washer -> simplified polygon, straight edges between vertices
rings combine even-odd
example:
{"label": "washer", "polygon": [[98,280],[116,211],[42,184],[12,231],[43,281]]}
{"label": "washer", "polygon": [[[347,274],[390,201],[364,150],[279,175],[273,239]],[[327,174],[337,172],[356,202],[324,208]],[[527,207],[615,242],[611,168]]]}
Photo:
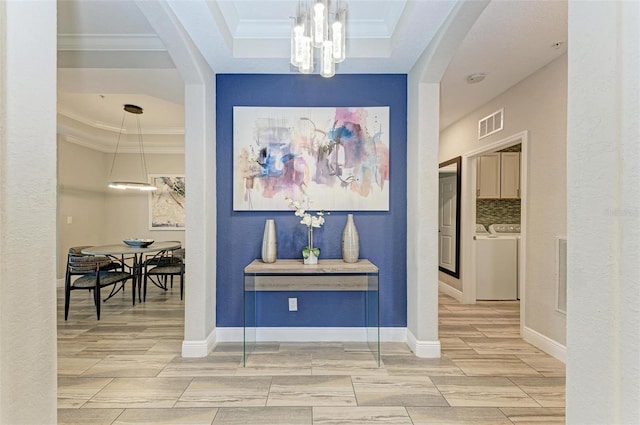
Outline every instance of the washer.
{"label": "washer", "polygon": [[489,232],[492,234],[505,237],[515,237],[519,240],[521,229],[521,224],[493,224],[489,226]]}
{"label": "washer", "polygon": [[495,224],[489,226],[489,232],[479,233],[480,227],[476,226],[476,296],[476,300],[518,300],[518,253],[519,225],[511,224]]}

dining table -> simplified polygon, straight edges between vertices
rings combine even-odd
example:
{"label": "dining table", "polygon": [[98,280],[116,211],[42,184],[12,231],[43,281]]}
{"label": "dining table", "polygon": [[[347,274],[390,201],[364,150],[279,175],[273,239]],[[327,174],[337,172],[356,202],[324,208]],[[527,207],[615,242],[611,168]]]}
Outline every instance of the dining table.
{"label": "dining table", "polygon": [[[149,253],[155,253],[159,254],[168,251],[176,250],[181,248],[181,241],[162,241],[160,242],[154,242],[147,246],[133,246],[123,243],[87,247],[81,250],[82,254],[93,255],[104,255],[115,259],[124,263],[124,258],[133,258],[133,263],[131,267],[134,294],[137,288],[139,301],[142,301],[141,294],[141,289],[143,276],[144,262],[143,255]],[[135,294],[133,298],[135,304]]]}

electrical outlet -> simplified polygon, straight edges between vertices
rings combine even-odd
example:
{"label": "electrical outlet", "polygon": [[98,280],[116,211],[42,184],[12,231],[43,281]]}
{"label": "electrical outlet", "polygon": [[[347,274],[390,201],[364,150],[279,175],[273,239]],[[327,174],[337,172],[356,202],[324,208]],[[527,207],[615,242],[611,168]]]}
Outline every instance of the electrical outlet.
{"label": "electrical outlet", "polygon": [[298,311],[297,298],[288,298],[289,311]]}

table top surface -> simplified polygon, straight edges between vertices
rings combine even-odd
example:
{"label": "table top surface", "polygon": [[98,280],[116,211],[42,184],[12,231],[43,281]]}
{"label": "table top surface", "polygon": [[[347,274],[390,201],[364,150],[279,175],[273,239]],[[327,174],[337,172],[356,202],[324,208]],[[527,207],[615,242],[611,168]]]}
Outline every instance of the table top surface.
{"label": "table top surface", "polygon": [[93,246],[86,248],[81,251],[83,254],[96,255],[104,255],[135,254],[148,252],[152,252],[177,249],[181,248],[181,242],[177,241],[167,241],[163,242],[155,242],[146,247],[135,247],[124,244],[125,243],[97,246]]}
{"label": "table top surface", "polygon": [[244,268],[244,273],[287,274],[338,274],[342,273],[347,274],[378,273],[378,267],[366,259],[361,259],[354,263],[347,263],[340,259],[328,259],[318,260],[318,265],[304,265],[302,259],[279,259],[273,263],[263,263],[260,259],[256,259]]}

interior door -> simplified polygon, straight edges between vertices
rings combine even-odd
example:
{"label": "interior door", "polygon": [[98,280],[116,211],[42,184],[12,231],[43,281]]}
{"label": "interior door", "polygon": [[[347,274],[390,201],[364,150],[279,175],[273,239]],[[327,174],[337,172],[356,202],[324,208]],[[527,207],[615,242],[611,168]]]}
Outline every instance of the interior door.
{"label": "interior door", "polygon": [[455,262],[456,254],[456,217],[457,179],[456,175],[440,175],[439,184],[439,266],[453,272],[457,271]]}

